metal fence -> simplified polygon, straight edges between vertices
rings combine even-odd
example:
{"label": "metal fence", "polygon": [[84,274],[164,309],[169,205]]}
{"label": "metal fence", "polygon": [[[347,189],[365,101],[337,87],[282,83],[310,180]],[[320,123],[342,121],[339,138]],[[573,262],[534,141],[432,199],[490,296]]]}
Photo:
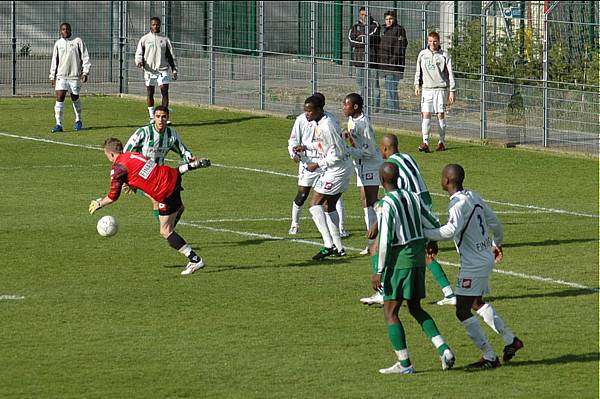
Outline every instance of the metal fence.
{"label": "metal fence", "polygon": [[[375,124],[383,127],[409,129],[420,135],[420,105],[413,86],[416,56],[424,46],[428,30],[440,31],[443,47],[456,51],[457,103],[448,109],[448,135],[483,140],[556,148],[598,155],[600,103],[598,77],[599,6],[597,2],[540,2],[376,1],[364,2],[342,1],[285,1],[273,2],[251,1],[85,1],[15,1],[0,3],[0,96],[52,95],[48,75],[52,48],[61,22],[70,22],[74,36],[82,37],[90,52],[92,66],[90,80],[83,88],[83,95],[125,93],[145,95],[142,72],[133,63],[137,40],[149,30],[149,17],[157,16],[162,19],[162,29],[174,44],[180,78],[171,85],[171,99],[249,110],[262,110],[284,114],[299,114],[304,99],[314,91],[320,91],[327,97],[327,109],[341,116],[341,102],[347,93],[358,91],[356,75],[359,70],[351,65],[352,51],[348,41],[348,32],[357,19],[359,8],[365,6],[370,17],[382,22],[385,10],[395,10],[409,40],[404,77],[399,83],[400,110],[396,113],[386,113],[384,84],[377,79],[381,86],[381,110],[365,109]],[[496,43],[514,44],[518,50],[511,73],[496,75],[493,69],[504,57]],[[591,64],[583,81],[567,81],[569,69],[581,67],[581,62]],[[470,67],[460,48],[473,52],[475,63]],[[463,40],[479,39],[477,46],[465,47]],[[528,75],[515,76],[515,70],[528,67]],[[146,109],[140,109],[140,121],[146,118]],[[464,30],[473,25],[476,35]],[[366,79],[364,85],[375,85],[374,80]]]}

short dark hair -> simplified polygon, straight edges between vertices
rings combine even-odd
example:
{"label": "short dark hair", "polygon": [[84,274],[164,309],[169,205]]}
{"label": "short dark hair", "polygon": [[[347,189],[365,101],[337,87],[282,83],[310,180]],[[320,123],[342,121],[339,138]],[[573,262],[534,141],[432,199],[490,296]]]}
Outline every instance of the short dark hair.
{"label": "short dark hair", "polygon": [[313,96],[308,97],[304,102],[305,105],[309,104],[313,106],[315,108],[323,110],[323,107],[321,98],[315,95],[311,95]]}
{"label": "short dark hair", "polygon": [[159,17],[153,16],[155,17],[151,17],[150,21],[152,22],[153,21],[158,21],[156,22],[161,23],[161,21]]}
{"label": "short dark hair", "polygon": [[350,101],[353,105],[358,105],[359,109],[362,110],[364,103],[362,96],[356,93],[350,93],[344,98]]}
{"label": "short dark hair", "polygon": [[313,93],[313,96],[318,97],[320,98],[322,102],[321,105],[322,109],[325,105],[325,97],[322,93],[318,92]]}
{"label": "short dark hair", "polygon": [[393,10],[389,10],[384,13],[384,18],[388,16],[392,16],[395,20],[397,19],[396,14],[397,13]]}
{"label": "short dark hair", "polygon": [[123,152],[123,145],[121,141],[119,139],[115,138],[107,138],[103,144],[102,148],[111,152],[113,152],[118,153]]}
{"label": "short dark hair", "polygon": [[170,114],[169,109],[168,107],[163,105],[158,105],[160,106],[155,107],[155,112],[160,111],[164,112],[168,115]]}
{"label": "short dark hair", "polygon": [[59,28],[62,29],[63,26],[67,26],[71,31],[72,29],[70,23],[66,22],[64,22],[60,24]]}

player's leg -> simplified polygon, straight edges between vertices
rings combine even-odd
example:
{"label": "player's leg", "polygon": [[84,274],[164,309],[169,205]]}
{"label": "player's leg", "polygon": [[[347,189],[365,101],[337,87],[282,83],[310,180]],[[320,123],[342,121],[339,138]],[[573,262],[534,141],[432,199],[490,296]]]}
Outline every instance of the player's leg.
{"label": "player's leg", "polygon": [[335,254],[335,250],[333,248],[333,241],[329,229],[327,219],[323,205],[327,197],[322,193],[315,191],[311,200],[310,212],[314,222],[323,239],[323,246],[317,254],[313,256],[313,260],[321,260],[328,256],[331,256]]}
{"label": "player's leg", "polygon": [[336,252],[335,256],[345,256],[345,253],[341,239],[339,227],[340,222],[338,213],[336,207],[338,201],[342,194],[341,192],[339,193],[325,196],[324,209],[326,217],[328,229],[332,238],[333,243],[336,248]]}
{"label": "player's leg", "polygon": [[79,131],[83,128],[82,117],[82,103],[79,94],[80,93],[76,93],[72,92],[71,94],[71,98],[75,115],[75,124],[74,129],[75,131]]}
{"label": "player's leg", "polygon": [[380,369],[379,372],[383,374],[389,374],[393,373],[404,374],[412,374],[414,371],[410,360],[406,342],[405,330],[398,316],[399,311],[403,300],[386,300],[383,306],[389,341],[397,357],[397,363],[388,368]]}
{"label": "player's leg", "polygon": [[429,152],[429,142],[431,127],[431,112],[422,112],[422,123],[421,127],[422,139],[422,143],[419,147],[419,151],[424,152]]}
{"label": "player's leg", "polygon": [[62,122],[64,111],[64,103],[66,96],[67,92],[67,88],[60,85],[65,81],[59,78],[56,82],[56,90],[55,92],[56,96],[56,100],[54,108],[54,112],[56,125],[51,131],[53,133],[63,132]]}
{"label": "player's leg", "polygon": [[350,235],[345,228],[345,205],[342,196],[340,196],[337,202],[335,207],[338,214],[339,220],[339,227],[340,237],[342,238],[346,238]]}
{"label": "player's leg", "polygon": [[472,308],[476,311],[478,315],[482,317],[485,323],[503,338],[505,345],[503,353],[503,361],[505,362],[510,361],[517,351],[523,347],[523,342],[517,337],[514,334],[498,314],[491,304],[484,302],[480,296],[475,301]]}
{"label": "player's leg", "polygon": [[446,126],[445,113],[440,111],[437,115],[438,119],[439,129],[439,138],[438,143],[436,147],[436,151],[445,151],[445,142]]}
{"label": "player's leg", "polygon": [[438,305],[456,305],[456,297],[453,291],[450,283],[448,278],[439,262],[434,258],[427,258],[427,268],[432,274],[436,282],[441,289],[445,297],[437,302]]}
{"label": "player's leg", "polygon": [[298,233],[301,213],[303,205],[309,196],[311,187],[307,187],[298,185],[298,190],[296,196],[293,201],[292,206],[292,220],[290,228],[288,233],[291,235],[295,235]]}
{"label": "player's leg", "polygon": [[169,85],[167,84],[163,84],[159,86],[162,98],[162,105],[168,108],[169,104]]}
{"label": "player's leg", "polygon": [[477,318],[472,314],[471,309],[478,296],[471,296],[461,295],[461,291],[457,292],[456,315],[459,320],[462,324],[466,331],[467,335],[471,340],[482,352],[482,358],[478,361],[467,366],[467,370],[472,370],[492,368],[497,368],[500,364],[496,354],[481,327]]}
{"label": "player's leg", "polygon": [[147,93],[147,103],[148,111],[150,119],[150,123],[154,123],[154,107],[155,103],[154,101],[155,87],[153,83],[151,82],[147,82],[147,87],[146,85]]}

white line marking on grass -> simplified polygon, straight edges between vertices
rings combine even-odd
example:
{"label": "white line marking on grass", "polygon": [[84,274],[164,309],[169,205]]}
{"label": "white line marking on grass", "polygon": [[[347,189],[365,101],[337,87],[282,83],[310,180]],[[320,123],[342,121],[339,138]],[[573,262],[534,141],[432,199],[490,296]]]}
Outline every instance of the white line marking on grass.
{"label": "white line marking on grass", "polygon": [[[568,215],[595,218],[600,218],[600,215],[596,214],[583,213],[559,209],[541,207],[533,205],[527,205],[504,202],[485,199],[489,203],[508,206],[535,210]],[[9,137],[19,139],[28,140],[61,145],[97,150],[101,150],[100,146],[70,143],[34,137],[23,136],[0,132],[0,136]],[[297,178],[297,175],[273,171],[263,169],[234,166],[213,163],[214,166],[230,169],[242,170],[260,173],[270,174],[287,177]],[[430,194],[436,196],[447,197],[447,194],[429,192]],[[166,159],[170,161],[175,161],[172,159]]]}
{"label": "white line marking on grass", "polygon": [[8,294],[0,294],[0,300],[21,300],[25,299],[25,297],[20,295]]}
{"label": "white line marking on grass", "polygon": [[[179,224],[215,232],[234,234],[243,236],[260,238],[277,241],[285,241],[296,242],[316,246],[322,246],[322,243],[310,240],[308,240],[275,236],[269,234],[248,232],[249,231],[242,231],[204,226],[195,222],[186,222],[180,221]],[[586,286],[576,283],[544,277],[494,268],[492,271],[497,273],[530,280],[563,285],[575,288],[583,289],[595,292],[600,292],[600,289]],[[460,264],[444,261],[439,261],[439,263],[459,268]],[[357,252],[361,252],[364,248],[345,247],[345,249]]]}

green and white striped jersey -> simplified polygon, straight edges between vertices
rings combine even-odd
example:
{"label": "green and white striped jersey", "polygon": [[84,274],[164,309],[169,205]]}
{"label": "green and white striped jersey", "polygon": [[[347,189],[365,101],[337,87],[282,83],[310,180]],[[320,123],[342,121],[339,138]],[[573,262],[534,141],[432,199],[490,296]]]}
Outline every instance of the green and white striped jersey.
{"label": "green and white striped jersey", "polygon": [[184,145],[175,129],[167,126],[163,133],[156,130],[153,125],[148,125],[137,129],[133,135],[129,139],[124,148],[124,152],[137,152],[149,158],[154,159],[156,163],[163,165],[166,154],[171,150],[180,155],[185,162],[189,162],[193,156],[189,149]]}
{"label": "green and white striped jersey", "polygon": [[400,188],[397,190],[389,192],[379,201],[377,210],[379,231],[378,236],[378,248],[379,252],[378,265],[378,273],[382,273],[386,265],[386,255],[390,253],[393,246],[405,245],[416,240],[425,240],[423,228],[434,228],[440,225],[438,219],[423,202],[418,194]]}
{"label": "green and white striped jersey", "polygon": [[423,178],[420,170],[416,162],[410,155],[398,152],[390,156],[386,161],[397,165],[399,170],[398,187],[419,194],[427,192],[428,194],[428,190]]}

